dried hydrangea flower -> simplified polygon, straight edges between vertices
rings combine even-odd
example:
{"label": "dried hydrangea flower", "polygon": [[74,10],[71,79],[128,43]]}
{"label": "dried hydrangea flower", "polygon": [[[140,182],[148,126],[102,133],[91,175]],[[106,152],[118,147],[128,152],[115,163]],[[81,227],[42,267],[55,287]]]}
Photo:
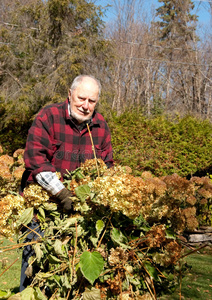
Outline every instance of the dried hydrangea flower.
{"label": "dried hydrangea flower", "polygon": [[108,258],[109,265],[114,266],[119,265],[120,263],[124,265],[127,261],[129,256],[127,251],[120,247],[115,248],[117,249],[111,248],[110,250],[110,254]]}
{"label": "dried hydrangea flower", "polygon": [[21,180],[23,173],[25,169],[23,166],[18,166],[20,167],[16,167],[13,171],[12,174],[15,179],[17,180]]}
{"label": "dried hydrangea flower", "polygon": [[18,217],[22,214],[25,209],[24,200],[25,202],[24,198],[19,195],[15,195],[9,194],[8,195],[2,198],[0,202],[0,212],[1,210],[0,219],[0,234],[7,237],[14,235],[16,227],[16,221]]}
{"label": "dried hydrangea flower", "polygon": [[[97,159],[97,161],[94,159],[89,159],[91,160],[86,160],[85,162],[81,164],[80,169],[82,173],[84,176],[89,175],[89,176],[96,175],[97,175],[97,167],[98,165],[98,168],[100,176],[102,176],[105,172],[107,170],[107,166],[106,165],[102,159]],[[96,165],[97,163],[97,166]]]}
{"label": "dried hydrangea flower", "polygon": [[25,199],[25,203],[26,207],[32,207],[37,208],[43,203],[48,201],[50,197],[49,193],[45,190],[38,184],[36,183],[32,183],[24,189],[23,195]]}

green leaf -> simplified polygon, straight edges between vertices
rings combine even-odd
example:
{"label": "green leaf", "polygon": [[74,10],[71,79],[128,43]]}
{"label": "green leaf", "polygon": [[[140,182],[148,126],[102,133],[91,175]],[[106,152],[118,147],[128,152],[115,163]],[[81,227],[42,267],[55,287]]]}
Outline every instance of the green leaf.
{"label": "green leaf", "polygon": [[35,287],[35,291],[34,294],[35,298],[33,299],[38,300],[46,300],[49,299],[45,297],[45,296],[41,291],[39,287]]}
{"label": "green leaf", "polygon": [[[67,174],[65,174],[65,177],[69,178],[68,179],[72,178],[70,179],[77,179],[75,180],[81,179],[85,177],[82,173],[81,168],[76,168],[78,169],[73,170],[75,171],[69,172],[66,168]],[[67,184],[67,183],[71,181],[69,180],[63,180],[65,181],[63,182]]]}
{"label": "green leaf", "polygon": [[102,270],[104,265],[104,261],[100,253],[96,251],[92,252],[86,251],[81,255],[79,264],[80,266],[81,271],[85,278],[92,284],[94,283],[94,282],[99,276]]}
{"label": "green leaf", "polygon": [[64,256],[64,253],[62,249],[63,245],[61,241],[62,240],[56,239],[54,245],[53,243],[53,247],[54,249],[56,254],[62,256]]}
{"label": "green leaf", "polygon": [[11,295],[11,291],[9,290],[0,290],[0,299],[8,299]]}
{"label": "green leaf", "polygon": [[39,272],[35,274],[37,275],[35,276],[39,279],[37,280],[41,280],[46,279],[52,277],[52,273],[48,272],[43,273],[45,272]]}
{"label": "green leaf", "polygon": [[75,192],[78,198],[79,198],[83,203],[86,199],[90,194],[90,187],[87,185],[81,185],[75,188]]}
{"label": "green leaf", "polygon": [[142,215],[141,213],[140,215],[133,220],[133,224],[137,226],[138,228],[143,230],[144,231],[148,231],[149,229],[148,225],[149,226],[147,222]]}
{"label": "green leaf", "polygon": [[94,246],[95,247],[97,247],[98,239],[99,238],[95,237],[91,236],[90,239],[92,243]]}
{"label": "green leaf", "polygon": [[129,248],[131,248],[126,244],[128,244],[128,240],[127,239],[120,230],[119,230],[115,228],[113,228],[111,232],[111,239],[112,239],[114,243],[116,243],[126,249]]}
{"label": "green leaf", "polygon": [[129,275],[131,276],[127,276],[127,280],[135,286],[140,286],[141,282],[140,283],[140,278],[136,278],[136,277]]}
{"label": "green leaf", "polygon": [[57,204],[55,203],[49,202],[51,203],[47,202],[43,204],[44,209],[48,211],[57,211]]}
{"label": "green leaf", "polygon": [[144,266],[148,272],[151,277],[155,280],[157,280],[155,281],[159,280],[158,273],[154,266],[151,266],[153,265],[149,262],[144,262]]}
{"label": "green leaf", "polygon": [[98,220],[96,223],[97,236],[98,238],[104,228],[105,225],[103,221],[102,220]]}
{"label": "green leaf", "polygon": [[17,225],[19,228],[22,224],[26,225],[30,223],[34,215],[34,208],[32,207],[30,207],[26,209],[21,215],[18,219],[17,221]]}
{"label": "green leaf", "polygon": [[[22,294],[18,293],[14,295],[12,295],[12,296],[7,299],[9,300],[21,300],[21,295]],[[1,299],[1,298],[0,297],[0,299]]]}
{"label": "green leaf", "polygon": [[72,226],[75,230],[75,226],[76,222],[77,224],[84,218],[76,217],[72,217],[68,218],[65,220],[64,221],[61,225],[61,230],[64,231],[67,229],[68,229]]}
{"label": "green leaf", "polygon": [[62,262],[61,259],[60,259],[53,255],[49,254],[48,258],[50,263],[53,264],[57,264]]}
{"label": "green leaf", "polygon": [[70,284],[70,280],[67,275],[67,273],[65,273],[64,276],[60,276],[61,283],[62,287],[66,287],[64,288],[68,289],[72,288],[72,285]]}
{"label": "green leaf", "polygon": [[21,292],[21,300],[34,300],[34,289],[32,287],[28,287]]}
{"label": "green leaf", "polygon": [[40,262],[42,257],[43,257],[43,252],[40,247],[41,245],[42,244],[38,243],[34,245],[34,249],[36,256],[36,260],[37,258],[38,264]]}
{"label": "green leaf", "polygon": [[60,285],[61,277],[63,276],[55,275],[57,274],[53,275],[52,278],[51,276],[49,280],[52,282],[56,283],[57,286],[61,288],[61,283]]}
{"label": "green leaf", "polygon": [[80,169],[77,169],[77,170],[74,175],[73,178],[76,178],[78,180],[83,179],[85,177],[82,173]]}
{"label": "green leaf", "polygon": [[86,288],[85,292],[83,294],[83,299],[86,300],[101,300],[101,297],[100,290],[92,287],[91,290],[90,290]]}
{"label": "green leaf", "polygon": [[38,208],[38,210],[40,215],[44,220],[45,218],[45,212],[43,208],[41,207]]}
{"label": "green leaf", "polygon": [[167,228],[166,231],[166,238],[171,239],[176,239],[176,236],[174,232],[171,228]]}

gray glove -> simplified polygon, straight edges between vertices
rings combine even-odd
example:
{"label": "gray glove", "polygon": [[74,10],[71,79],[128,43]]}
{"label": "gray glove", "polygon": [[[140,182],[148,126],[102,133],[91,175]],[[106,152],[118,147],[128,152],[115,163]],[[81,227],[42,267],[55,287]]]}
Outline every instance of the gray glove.
{"label": "gray glove", "polygon": [[72,202],[70,198],[73,196],[71,192],[72,191],[70,191],[65,188],[61,190],[56,196],[60,201],[63,207],[63,210],[68,213],[70,213],[72,208]]}

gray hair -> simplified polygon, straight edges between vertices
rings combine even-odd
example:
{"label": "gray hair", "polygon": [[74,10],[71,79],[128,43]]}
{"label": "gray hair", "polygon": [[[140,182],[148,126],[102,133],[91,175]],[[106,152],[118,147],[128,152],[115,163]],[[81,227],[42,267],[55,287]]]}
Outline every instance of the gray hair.
{"label": "gray hair", "polygon": [[91,75],[80,75],[76,77],[73,81],[70,88],[72,91],[76,89],[81,82],[86,78],[90,78],[94,80],[96,83],[98,87],[98,96],[100,96],[101,92],[101,87],[102,89],[100,81],[93,76]]}

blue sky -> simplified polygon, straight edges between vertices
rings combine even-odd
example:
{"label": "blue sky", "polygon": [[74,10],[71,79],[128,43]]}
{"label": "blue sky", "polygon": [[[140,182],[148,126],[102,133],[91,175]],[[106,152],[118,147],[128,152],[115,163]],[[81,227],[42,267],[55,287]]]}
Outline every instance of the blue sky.
{"label": "blue sky", "polygon": [[[199,25],[205,27],[211,25],[212,27],[212,24],[210,24],[211,20],[211,17],[209,11],[209,3],[212,4],[212,0],[205,0],[201,1],[197,0],[193,0],[193,2],[195,5],[194,13],[198,15],[199,16],[198,21],[199,19]],[[156,8],[162,4],[157,1],[158,0],[143,0],[147,11],[148,11],[148,9],[150,14],[151,7],[154,6]],[[114,19],[114,9],[115,8],[111,7],[107,9],[107,11],[106,15],[104,19],[106,22]],[[109,4],[113,3],[113,1],[111,0],[96,0],[95,3],[95,4],[103,6],[103,7]],[[116,0],[117,2],[123,0]]]}

